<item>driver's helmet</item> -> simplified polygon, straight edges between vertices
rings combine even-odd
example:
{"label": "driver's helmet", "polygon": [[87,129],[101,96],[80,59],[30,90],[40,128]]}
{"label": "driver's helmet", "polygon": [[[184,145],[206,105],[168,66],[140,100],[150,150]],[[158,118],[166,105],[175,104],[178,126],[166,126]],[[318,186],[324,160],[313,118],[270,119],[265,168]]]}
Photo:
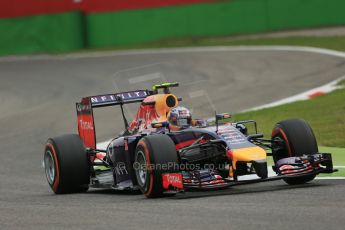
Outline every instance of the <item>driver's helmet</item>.
{"label": "driver's helmet", "polygon": [[180,106],[177,107],[172,109],[171,109],[168,115],[168,120],[171,126],[178,129],[189,128],[191,125],[192,121],[192,117],[190,112],[187,108]]}

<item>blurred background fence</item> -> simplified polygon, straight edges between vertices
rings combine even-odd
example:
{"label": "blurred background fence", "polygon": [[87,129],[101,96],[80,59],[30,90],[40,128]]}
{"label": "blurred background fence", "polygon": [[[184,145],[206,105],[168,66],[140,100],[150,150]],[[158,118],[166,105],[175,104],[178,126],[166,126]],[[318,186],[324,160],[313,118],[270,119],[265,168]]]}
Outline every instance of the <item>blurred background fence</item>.
{"label": "blurred background fence", "polygon": [[281,30],[333,26],[345,24],[345,0],[339,0],[24,0],[0,0],[0,55],[36,53],[47,53],[75,51],[84,48],[97,48],[145,43],[158,40],[191,37],[218,36],[264,32]]}

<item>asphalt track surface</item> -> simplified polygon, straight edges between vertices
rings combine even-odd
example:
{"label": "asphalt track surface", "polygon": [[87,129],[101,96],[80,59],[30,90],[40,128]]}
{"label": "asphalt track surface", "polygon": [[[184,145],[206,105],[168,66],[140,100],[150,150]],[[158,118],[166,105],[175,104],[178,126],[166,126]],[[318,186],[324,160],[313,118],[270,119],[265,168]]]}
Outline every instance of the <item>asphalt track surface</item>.
{"label": "asphalt track surface", "polygon": [[[302,186],[289,186],[280,181],[241,186],[213,192],[195,192],[159,199],[146,199],[143,195],[136,193],[101,190],[90,190],[87,194],[54,195],[49,188],[41,165],[44,145],[47,138],[63,134],[76,132],[75,102],[83,96],[143,88],[147,88],[154,83],[164,81],[178,81],[182,86],[173,91],[184,98],[184,104],[192,108],[195,117],[209,116],[215,108],[221,112],[236,112],[287,97],[324,84],[345,74],[345,60],[341,58],[295,51],[259,51],[195,52],[187,51],[183,53],[127,54],[103,57],[33,59],[5,61],[0,61],[0,144],[1,148],[0,187],[0,229],[183,229],[345,229],[345,180],[317,180]],[[122,127],[118,112],[113,108],[96,112],[96,125],[98,130],[104,129],[97,138],[101,141],[116,134]],[[133,113],[133,108],[128,108],[127,113]]]}

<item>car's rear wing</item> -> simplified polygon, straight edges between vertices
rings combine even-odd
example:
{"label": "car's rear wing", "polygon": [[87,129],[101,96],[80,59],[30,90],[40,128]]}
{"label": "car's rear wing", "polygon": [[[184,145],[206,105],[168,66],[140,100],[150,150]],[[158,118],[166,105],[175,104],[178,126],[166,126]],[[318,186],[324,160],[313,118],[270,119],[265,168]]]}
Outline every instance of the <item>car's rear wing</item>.
{"label": "car's rear wing", "polygon": [[[122,105],[132,103],[138,102],[142,102],[146,97],[152,95],[154,92],[147,90],[139,90],[135,91],[132,91],[120,93],[112,94],[101,95],[86,97],[82,98],[81,102],[76,103],[78,130],[80,138],[82,139],[86,147],[96,149],[96,136],[94,120],[93,112],[93,108],[104,107],[109,106],[120,105],[123,114]],[[125,117],[124,119],[126,124]]]}
{"label": "car's rear wing", "polygon": [[139,90],[135,91],[132,91],[114,94],[112,94],[93,96],[89,97],[91,104],[92,108],[116,105],[126,104],[130,103],[141,102],[148,96],[152,94],[152,92],[147,90]]}

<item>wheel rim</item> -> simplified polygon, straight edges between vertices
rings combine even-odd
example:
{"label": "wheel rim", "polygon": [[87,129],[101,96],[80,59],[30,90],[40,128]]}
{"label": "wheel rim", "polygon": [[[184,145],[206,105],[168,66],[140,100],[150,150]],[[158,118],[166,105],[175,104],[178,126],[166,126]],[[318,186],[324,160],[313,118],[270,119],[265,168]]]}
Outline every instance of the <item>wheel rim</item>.
{"label": "wheel rim", "polygon": [[139,184],[139,185],[143,187],[145,185],[147,176],[148,175],[147,170],[147,164],[145,155],[142,151],[138,151],[137,154],[137,160],[136,158],[137,165],[136,174],[137,180]]}
{"label": "wheel rim", "polygon": [[53,184],[55,177],[56,170],[55,169],[55,161],[52,154],[50,150],[47,150],[45,154],[44,161],[45,171],[47,179],[49,183],[49,184]]}
{"label": "wheel rim", "polygon": [[[287,152],[287,145],[286,140],[282,137],[280,133],[276,135],[271,139],[279,142],[283,142],[284,144],[283,143],[283,148],[278,150],[278,152],[276,152],[273,156],[274,162],[277,163],[277,161],[283,158],[289,157],[288,153]],[[282,147],[281,145],[280,147]]]}

